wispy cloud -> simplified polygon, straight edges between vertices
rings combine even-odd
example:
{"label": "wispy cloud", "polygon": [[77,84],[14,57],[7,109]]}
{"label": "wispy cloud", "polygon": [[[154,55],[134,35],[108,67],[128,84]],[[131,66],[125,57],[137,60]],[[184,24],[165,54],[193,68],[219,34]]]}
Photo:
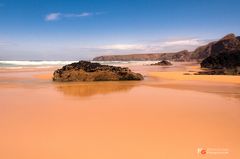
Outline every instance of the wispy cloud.
{"label": "wispy cloud", "polygon": [[51,13],[47,15],[46,14],[45,20],[48,21],[54,21],[59,19],[61,15],[61,13]]}
{"label": "wispy cloud", "polygon": [[161,44],[163,46],[177,46],[181,45],[179,46],[183,45],[196,46],[202,44],[202,41],[198,39],[184,39],[182,40],[178,40],[166,41]]}
{"label": "wispy cloud", "polygon": [[77,14],[63,14],[62,16],[67,18],[70,17],[68,18],[75,17],[86,17],[94,15],[92,14],[94,13],[84,12],[83,13]]}
{"label": "wispy cloud", "polygon": [[130,44],[115,44],[100,46],[97,48],[100,49],[106,50],[109,52],[120,52],[137,53],[157,52],[171,52],[185,50],[185,49],[191,51],[195,49],[196,47],[207,44],[210,41],[206,40],[202,40],[195,38],[190,38],[188,39],[169,40],[161,41],[149,42]]}
{"label": "wispy cloud", "polygon": [[92,13],[90,12],[74,13],[66,13],[54,12],[56,13],[51,13],[46,15],[45,17],[45,21],[54,21],[59,20],[65,18],[76,18],[87,17],[97,15],[99,15],[103,13],[101,12]]}

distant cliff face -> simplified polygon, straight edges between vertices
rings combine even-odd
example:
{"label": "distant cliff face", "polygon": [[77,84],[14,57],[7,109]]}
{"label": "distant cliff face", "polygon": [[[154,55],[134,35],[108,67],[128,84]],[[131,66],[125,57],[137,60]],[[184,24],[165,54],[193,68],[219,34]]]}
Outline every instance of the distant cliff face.
{"label": "distant cliff face", "polygon": [[181,51],[176,53],[161,53],[143,54],[138,54],[120,55],[114,55],[102,56],[96,57],[92,60],[95,61],[146,61],[153,60],[151,61],[163,60],[180,61],[189,61],[191,53],[186,50]]}
{"label": "distant cliff face", "polygon": [[209,56],[210,56],[212,49],[212,47],[215,43],[216,42],[212,42],[208,44],[203,46],[198,47],[197,49],[193,51],[191,55],[191,59],[195,59],[200,60],[205,58]]}
{"label": "distant cliff face", "polygon": [[173,53],[160,53],[144,54],[140,54],[120,55],[116,55],[102,56],[96,57],[92,60],[97,61],[135,61],[156,60],[160,60],[181,61],[187,61],[196,60],[201,61],[210,56],[215,56],[222,53],[235,52],[240,50],[240,39],[239,35],[237,38],[234,34],[229,34],[224,37],[218,41],[212,42],[206,45],[198,47],[197,49],[192,52],[185,50],[179,52]]}

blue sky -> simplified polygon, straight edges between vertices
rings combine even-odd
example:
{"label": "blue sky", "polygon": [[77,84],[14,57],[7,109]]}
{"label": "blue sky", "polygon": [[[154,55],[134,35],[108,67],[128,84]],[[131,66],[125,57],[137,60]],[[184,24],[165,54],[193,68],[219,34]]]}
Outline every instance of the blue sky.
{"label": "blue sky", "polygon": [[171,52],[186,49],[192,50],[198,46],[219,38],[229,33],[234,33],[240,36],[240,27],[239,12],[240,0],[0,0],[0,59],[21,60],[70,60],[89,59],[99,55],[156,52]]}

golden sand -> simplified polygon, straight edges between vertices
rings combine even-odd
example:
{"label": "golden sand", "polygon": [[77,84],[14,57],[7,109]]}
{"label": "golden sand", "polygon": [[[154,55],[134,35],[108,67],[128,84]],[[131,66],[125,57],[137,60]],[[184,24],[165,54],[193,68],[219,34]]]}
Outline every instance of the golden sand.
{"label": "golden sand", "polygon": [[41,74],[33,75],[34,78],[41,79],[51,80],[53,76],[53,74],[51,73],[44,73],[46,74]]}
{"label": "golden sand", "polygon": [[240,84],[240,76],[222,75],[193,75],[190,73],[190,75],[185,75],[185,74],[190,72],[153,72],[149,73],[150,76],[157,77],[161,79],[170,80],[175,80],[192,81],[198,81],[215,82],[232,83],[236,84]]}
{"label": "golden sand", "polygon": [[[148,73],[154,77],[146,77],[145,81],[129,82],[119,82],[53,83],[51,79],[52,71],[45,72],[39,71],[19,73],[8,73],[0,74],[0,159],[101,159],[160,159],[164,158],[175,159],[191,159],[195,158],[218,159],[240,159],[240,135],[240,89],[238,82],[232,82],[228,76],[224,77],[219,76],[215,77],[210,76],[194,77],[171,70],[171,72]],[[198,148],[206,148],[227,149],[229,154],[202,155],[197,152]]]}

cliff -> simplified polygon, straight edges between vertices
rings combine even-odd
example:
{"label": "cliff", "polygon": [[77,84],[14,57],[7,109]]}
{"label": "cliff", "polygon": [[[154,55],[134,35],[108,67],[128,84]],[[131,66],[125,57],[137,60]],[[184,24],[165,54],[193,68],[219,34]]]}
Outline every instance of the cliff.
{"label": "cliff", "polygon": [[218,41],[210,42],[209,44],[196,48],[194,51],[190,52],[186,50],[174,53],[159,53],[143,54],[139,54],[119,55],[112,55],[95,57],[92,61],[144,61],[151,60],[156,61],[160,60],[181,61],[187,61],[196,60],[201,61],[208,57],[212,55],[216,55],[220,53],[223,53],[240,50],[239,43],[240,38],[239,36],[237,37],[233,34],[229,34],[224,37]]}
{"label": "cliff", "polygon": [[120,55],[111,55],[95,57],[93,60],[94,61],[148,61],[153,60],[151,61],[163,60],[180,61],[188,61],[190,58],[191,53],[186,50],[181,51],[176,53],[158,53],[142,54],[138,54]]}

